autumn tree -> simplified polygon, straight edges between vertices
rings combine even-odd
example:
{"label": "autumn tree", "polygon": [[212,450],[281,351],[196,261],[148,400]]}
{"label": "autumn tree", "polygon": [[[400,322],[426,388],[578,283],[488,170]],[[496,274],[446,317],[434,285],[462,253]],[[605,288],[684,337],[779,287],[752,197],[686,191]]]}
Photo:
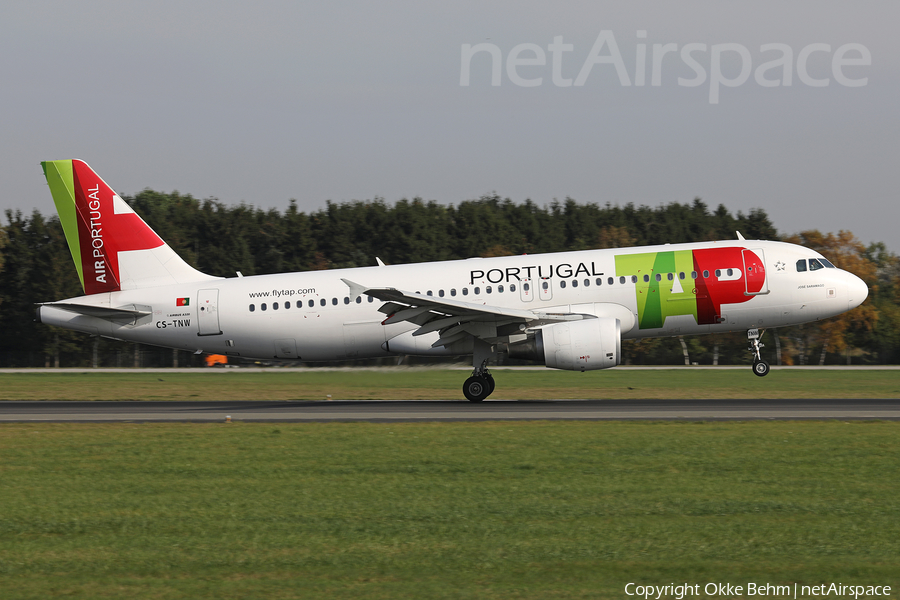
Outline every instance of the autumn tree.
{"label": "autumn tree", "polygon": [[866,247],[849,231],[841,230],[837,234],[831,233],[824,234],[816,230],[809,230],[783,238],[786,242],[801,245],[818,252],[827,258],[837,267],[857,275],[870,287],[870,294],[866,301],[856,308],[820,322],[804,326],[806,333],[805,339],[799,337],[804,354],[808,354],[807,348],[812,345],[821,344],[819,364],[824,364],[827,352],[844,353],[849,357],[848,343],[855,332],[871,331],[878,319],[878,311],[872,301],[873,292],[877,294],[877,289],[872,289],[878,282],[875,263],[869,258]]}

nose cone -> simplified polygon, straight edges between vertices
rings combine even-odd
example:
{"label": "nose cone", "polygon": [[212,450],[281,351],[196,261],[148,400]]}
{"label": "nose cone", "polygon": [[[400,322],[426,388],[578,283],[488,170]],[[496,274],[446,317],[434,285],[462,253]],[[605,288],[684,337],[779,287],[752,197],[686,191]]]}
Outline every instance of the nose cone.
{"label": "nose cone", "polygon": [[849,278],[848,285],[848,291],[849,309],[852,309],[858,306],[867,298],[869,290],[864,281],[855,275],[848,274]]}

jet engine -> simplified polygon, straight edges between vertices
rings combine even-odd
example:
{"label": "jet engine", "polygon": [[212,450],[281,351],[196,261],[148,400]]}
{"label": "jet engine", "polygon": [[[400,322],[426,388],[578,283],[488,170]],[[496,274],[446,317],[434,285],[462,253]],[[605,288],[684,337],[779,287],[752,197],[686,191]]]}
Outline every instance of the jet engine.
{"label": "jet engine", "polygon": [[619,364],[621,353],[621,341],[620,320],[611,318],[595,318],[547,325],[535,331],[534,336],[525,341],[508,345],[509,357],[536,361],[552,368],[582,371],[609,368]]}

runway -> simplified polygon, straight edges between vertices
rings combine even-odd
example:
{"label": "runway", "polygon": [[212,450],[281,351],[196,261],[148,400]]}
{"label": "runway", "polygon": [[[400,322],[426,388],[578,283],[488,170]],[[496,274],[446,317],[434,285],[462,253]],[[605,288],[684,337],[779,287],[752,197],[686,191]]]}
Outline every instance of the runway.
{"label": "runway", "polygon": [[225,422],[230,416],[231,422],[407,422],[517,420],[750,420],[773,419],[781,420],[812,419],[863,420],[871,419],[900,420],[900,399],[790,399],[786,400],[641,400],[489,401],[478,403],[459,401],[427,401],[237,402],[0,402],[0,422]]}

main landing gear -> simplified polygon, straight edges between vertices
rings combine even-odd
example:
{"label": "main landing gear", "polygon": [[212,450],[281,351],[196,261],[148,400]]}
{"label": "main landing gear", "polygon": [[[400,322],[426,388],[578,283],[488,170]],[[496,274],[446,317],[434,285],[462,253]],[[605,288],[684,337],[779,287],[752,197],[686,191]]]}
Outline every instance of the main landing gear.
{"label": "main landing gear", "polygon": [[760,355],[760,349],[765,346],[759,342],[765,330],[751,329],[748,332],[748,338],[750,341],[750,351],[753,355],[753,362],[752,369],[755,375],[762,377],[768,375],[770,368],[768,363],[763,360]]}
{"label": "main landing gear", "polygon": [[488,360],[494,355],[493,348],[491,345],[478,338],[474,338],[473,344],[474,348],[473,355],[473,368],[472,376],[467,379],[463,386],[463,392],[466,398],[472,402],[481,402],[486,398],[494,391],[495,385],[493,377],[487,367]]}
{"label": "main landing gear", "polygon": [[473,370],[473,375],[466,380],[463,386],[463,392],[466,398],[472,402],[481,402],[486,398],[494,391],[495,385],[494,379],[488,370],[485,368]]}

